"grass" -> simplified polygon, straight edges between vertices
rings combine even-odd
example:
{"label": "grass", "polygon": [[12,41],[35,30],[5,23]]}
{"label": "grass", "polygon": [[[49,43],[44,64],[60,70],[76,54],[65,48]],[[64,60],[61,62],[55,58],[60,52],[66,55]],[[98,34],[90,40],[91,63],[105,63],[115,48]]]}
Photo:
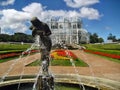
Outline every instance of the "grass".
{"label": "grass", "polygon": [[120,44],[86,44],[84,45],[88,48],[96,48],[99,49],[97,48],[104,50],[115,50],[120,51]]}
{"label": "grass", "polygon": [[[86,44],[82,46],[85,46],[87,50],[97,51],[106,53],[111,54],[113,54],[120,55],[120,44]],[[115,62],[120,63],[120,60],[119,59],[115,59],[108,57],[97,55],[98,56],[99,56],[108,60]]]}
{"label": "grass", "polygon": [[8,53],[13,52],[20,52],[24,51],[32,45],[28,44],[23,44],[25,45],[17,44],[0,44],[0,54]]}
{"label": "grass", "polygon": [[[23,44],[25,45],[17,44],[0,44],[0,54],[4,54],[16,52],[22,52],[26,50],[28,49],[26,48],[28,48],[32,45],[28,44]],[[0,59],[0,63],[1,63],[15,59],[16,59],[20,56],[14,56],[16,57],[11,57],[3,59]]]}
{"label": "grass", "polygon": [[107,60],[115,62],[120,63],[120,60],[118,59],[114,59],[109,57],[97,55],[97,56],[107,59]]}
{"label": "grass", "polygon": [[19,58],[18,57],[17,55],[16,57],[12,57],[3,59],[0,59],[0,63],[6,62],[12,60]]}
{"label": "grass", "polygon": [[[8,58],[0,59],[0,63],[6,62],[11,60],[18,59],[20,58],[20,54],[19,56],[10,57]],[[25,57],[27,57],[27,55],[23,55],[22,58]],[[29,54],[32,55],[36,53],[34,53]],[[22,54],[21,53],[21,55],[22,55]]]}
{"label": "grass", "polygon": [[86,49],[94,51],[97,51],[106,53],[111,54],[115,54],[120,55],[120,44],[85,44],[84,47],[85,45]]}
{"label": "grass", "polygon": [[23,44],[25,45],[17,44],[0,44],[0,51],[7,50],[24,50],[30,47],[30,44]]}
{"label": "grass", "polygon": [[[120,60],[119,59],[115,59],[108,57],[95,54],[93,54],[102,58],[108,59],[107,60],[115,62],[120,63]],[[88,53],[87,51],[86,53]],[[91,52],[90,54],[92,54]]]}
{"label": "grass", "polygon": [[[52,60],[51,62],[51,66],[72,66],[71,62],[68,60]],[[75,64],[75,66],[79,66],[84,67],[88,66],[86,63],[79,59],[77,60],[73,60]],[[36,60],[36,61],[29,64],[26,66],[39,66],[41,64],[41,60]]]}
{"label": "grass", "polygon": [[6,51],[0,51],[0,54],[4,54],[17,52],[23,52],[23,50],[8,50]]}

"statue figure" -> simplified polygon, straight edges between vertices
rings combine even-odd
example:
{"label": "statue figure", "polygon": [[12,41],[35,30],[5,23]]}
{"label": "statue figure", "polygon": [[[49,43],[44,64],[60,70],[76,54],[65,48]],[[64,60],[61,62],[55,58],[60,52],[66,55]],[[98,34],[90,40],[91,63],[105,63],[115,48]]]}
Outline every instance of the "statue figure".
{"label": "statue figure", "polygon": [[40,40],[41,44],[42,42],[43,47],[41,49],[41,54],[42,66],[42,70],[44,75],[48,75],[48,71],[49,63],[50,60],[49,57],[52,45],[51,38],[49,37],[51,34],[51,32],[47,24],[40,21],[37,17],[33,17],[31,20],[32,26],[30,28],[32,31],[32,36],[35,37],[37,35],[41,36],[40,37],[41,42]]}
{"label": "statue figure", "polygon": [[38,35],[39,37],[39,39],[41,43],[43,46],[42,48],[41,46],[41,56],[42,64],[41,62],[42,70],[42,76],[39,76],[38,81],[37,79],[37,84],[36,86],[37,90],[54,90],[54,80],[53,76],[49,74],[49,69],[48,71],[50,59],[49,57],[52,45],[51,38],[50,39],[51,32],[47,24],[40,21],[37,17],[33,17],[31,20],[32,26],[31,24],[30,28],[32,31],[32,36],[35,37]]}

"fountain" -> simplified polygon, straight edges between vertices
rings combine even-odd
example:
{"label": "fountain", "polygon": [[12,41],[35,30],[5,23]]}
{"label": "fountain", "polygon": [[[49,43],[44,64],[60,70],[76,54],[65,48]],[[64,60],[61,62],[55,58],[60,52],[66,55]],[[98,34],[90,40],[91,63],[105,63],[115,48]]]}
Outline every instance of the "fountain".
{"label": "fountain", "polygon": [[[37,79],[37,83],[35,83],[36,85],[36,90],[54,90],[54,80],[53,76],[49,74],[49,67],[50,57],[49,59],[50,52],[52,45],[52,44],[51,40],[49,36],[51,33],[51,32],[47,24],[44,23],[37,19],[37,17],[33,17],[31,21],[32,25],[30,28],[32,31],[32,33],[33,37],[38,36],[39,36],[39,41],[42,42],[38,44],[42,45],[41,50],[41,56],[42,64],[41,62],[42,66],[41,64],[42,68],[42,75],[38,75]],[[33,89],[34,90],[35,88],[35,84]]]}

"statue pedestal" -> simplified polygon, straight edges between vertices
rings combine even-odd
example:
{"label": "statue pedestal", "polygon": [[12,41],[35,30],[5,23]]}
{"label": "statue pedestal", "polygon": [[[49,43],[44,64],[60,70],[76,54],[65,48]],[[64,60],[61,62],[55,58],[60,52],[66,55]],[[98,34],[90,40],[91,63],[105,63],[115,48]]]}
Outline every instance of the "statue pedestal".
{"label": "statue pedestal", "polygon": [[39,76],[37,81],[36,90],[54,90],[54,77],[52,75],[46,76],[41,76],[43,75]]}

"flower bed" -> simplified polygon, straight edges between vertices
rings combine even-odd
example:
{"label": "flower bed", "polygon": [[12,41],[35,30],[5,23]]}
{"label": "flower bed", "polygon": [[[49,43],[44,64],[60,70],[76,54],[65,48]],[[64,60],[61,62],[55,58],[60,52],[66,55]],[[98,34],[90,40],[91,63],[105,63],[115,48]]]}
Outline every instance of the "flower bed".
{"label": "flower bed", "polygon": [[[16,52],[12,53],[2,54],[0,54],[0,59],[2,59],[12,57],[18,56],[22,54],[21,52],[18,52],[14,53]],[[31,50],[30,53],[40,52],[39,51],[39,50]],[[29,54],[29,52],[23,52],[24,56],[25,55]]]}
{"label": "flower bed", "polygon": [[51,58],[53,59],[60,60],[69,60],[71,58],[75,60],[77,59],[77,56],[73,53],[70,51],[69,50],[57,49],[58,50],[54,50],[51,54]]}
{"label": "flower bed", "polygon": [[110,54],[102,52],[89,50],[85,50],[83,51],[91,53],[104,56],[116,59],[120,59],[120,55],[112,54]]}

